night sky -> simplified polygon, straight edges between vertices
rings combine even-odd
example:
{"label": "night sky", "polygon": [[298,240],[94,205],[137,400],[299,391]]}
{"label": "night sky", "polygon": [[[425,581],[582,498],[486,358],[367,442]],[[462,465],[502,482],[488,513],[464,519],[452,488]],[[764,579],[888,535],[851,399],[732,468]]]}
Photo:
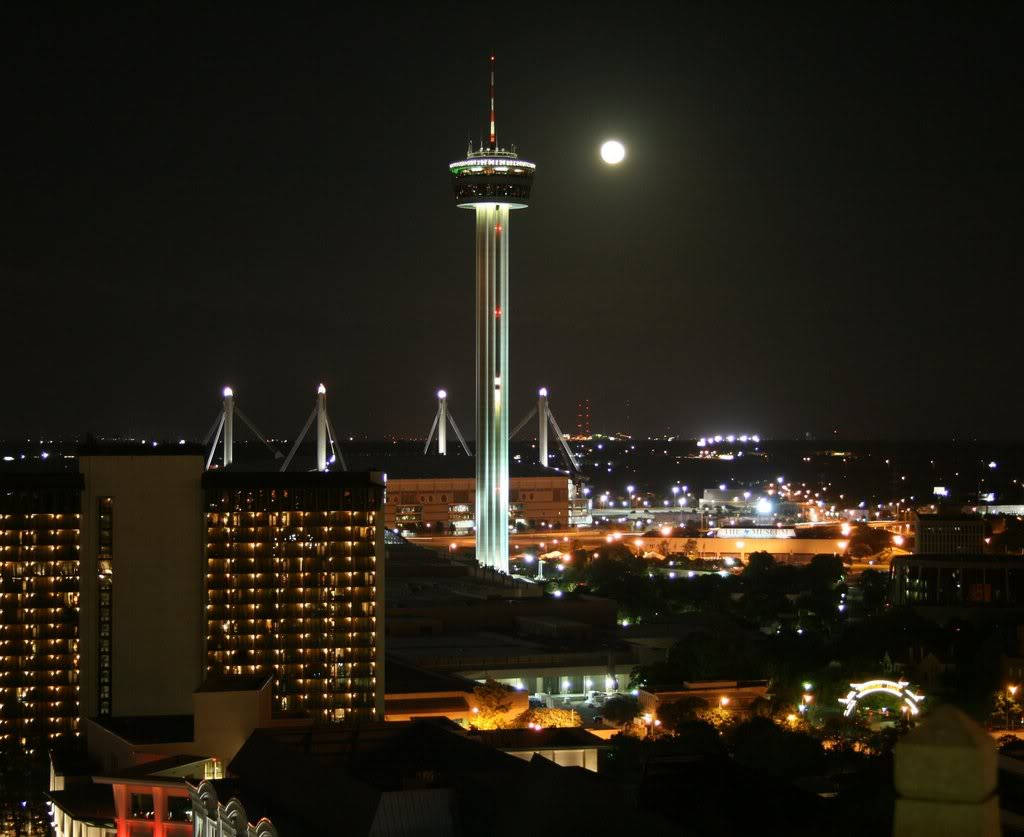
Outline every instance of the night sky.
{"label": "night sky", "polygon": [[[573,426],[577,398],[591,398],[594,430],[693,435],[747,431],[773,436],[1018,438],[1024,397],[1021,380],[1022,84],[1019,13],[985,2],[944,17],[945,4],[815,4],[783,12],[774,4],[576,5],[556,13],[515,5],[364,5],[366,19],[341,6],[163,4],[113,12],[39,4],[5,5],[0,24],[4,62],[0,151],[0,326],[5,354],[0,434],[201,436],[215,415],[222,385],[232,384],[246,413],[271,435],[296,434],[323,379],[337,430],[375,437],[425,435],[442,385],[461,424],[472,432],[474,347],[472,214],[454,207],[446,169],[485,128],[487,54],[498,55],[498,137],[538,164],[532,206],[511,219],[512,414],[514,423],[543,383],[564,429]],[[612,135],[627,143],[628,161],[613,171],[598,161],[598,144]]]}

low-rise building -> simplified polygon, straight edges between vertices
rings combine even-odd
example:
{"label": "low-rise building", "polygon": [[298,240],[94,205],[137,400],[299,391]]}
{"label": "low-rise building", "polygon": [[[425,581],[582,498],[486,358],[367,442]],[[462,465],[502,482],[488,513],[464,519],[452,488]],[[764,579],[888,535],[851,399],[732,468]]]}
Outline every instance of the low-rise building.
{"label": "low-rise building", "polygon": [[[562,767],[537,753],[513,756],[443,718],[402,723],[365,724],[357,728],[320,726],[292,732],[260,730],[253,734],[229,765],[233,779],[188,782],[193,806],[195,837],[278,837],[332,835],[432,834],[451,835],[460,833],[503,834],[525,829],[536,835],[594,834],[636,832],[654,836],[674,834],[663,819],[637,808],[623,788],[590,770]],[[596,749],[599,745],[574,734],[573,748]]]}
{"label": "low-rise building", "polygon": [[914,552],[929,555],[939,555],[980,554],[986,551],[985,547],[986,523],[981,515],[959,513],[953,514],[938,513],[934,514],[914,513],[913,526],[915,539]]}
{"label": "low-rise building", "polygon": [[513,729],[473,731],[471,736],[503,752],[529,762],[536,756],[541,756],[560,766],[581,768],[598,773],[599,753],[610,748],[605,740],[582,728],[562,727],[552,727],[541,729]]}
{"label": "low-rise building", "polygon": [[890,601],[893,605],[919,608],[936,616],[968,615],[998,609],[1024,609],[1024,559],[1018,556],[1001,557],[985,554],[915,554],[896,556],[890,566]]}
{"label": "low-rise building", "polygon": [[[427,458],[417,467],[389,471],[384,520],[388,528],[411,531],[469,532],[473,527],[475,510],[475,477],[472,472],[473,460],[465,457]],[[509,484],[509,523],[529,527],[550,526],[558,528],[590,523],[589,503],[568,473],[558,469],[513,464]]]}
{"label": "low-rise building", "polygon": [[642,711],[656,718],[660,707],[682,700],[696,698],[704,702],[709,709],[718,707],[742,717],[750,716],[753,712],[756,703],[769,697],[767,680],[724,680],[720,681],[701,681],[685,682],[680,684],[651,686],[639,690],[638,700]]}

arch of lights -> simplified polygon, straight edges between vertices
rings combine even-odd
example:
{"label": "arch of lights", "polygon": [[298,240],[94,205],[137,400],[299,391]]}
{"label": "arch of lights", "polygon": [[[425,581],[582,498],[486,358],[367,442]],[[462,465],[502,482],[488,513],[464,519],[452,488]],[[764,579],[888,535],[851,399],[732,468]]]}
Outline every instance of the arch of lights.
{"label": "arch of lights", "polygon": [[918,715],[920,711],[919,705],[925,696],[912,692],[907,681],[895,681],[884,679],[875,679],[860,683],[850,683],[850,690],[845,698],[839,698],[839,702],[845,705],[844,716],[851,717],[859,701],[865,697],[877,693],[885,693],[897,698],[911,715]]}

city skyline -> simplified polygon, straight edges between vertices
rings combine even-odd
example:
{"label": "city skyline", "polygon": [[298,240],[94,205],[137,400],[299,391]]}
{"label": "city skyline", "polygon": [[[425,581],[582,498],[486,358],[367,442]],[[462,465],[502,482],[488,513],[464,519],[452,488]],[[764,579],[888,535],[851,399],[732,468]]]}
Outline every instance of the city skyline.
{"label": "city skyline", "polygon": [[[502,60],[503,137],[527,143],[543,172],[539,207],[517,225],[511,420],[527,411],[539,386],[550,388],[554,411],[567,416],[589,397],[595,430],[699,436],[720,427],[776,438],[839,432],[845,438],[1014,438],[1022,393],[1003,377],[1014,347],[1017,192],[1020,112],[1012,97],[1019,77],[1001,18],[944,18],[928,10],[876,10],[847,16],[681,9],[632,15],[627,36],[599,9],[586,21],[551,11],[534,33],[483,37],[490,22],[415,13],[399,22],[257,11],[241,20],[223,10],[130,18],[93,12],[78,18],[29,10],[7,12],[19,84],[7,97],[16,131],[6,137],[3,282],[14,317],[6,336],[19,361],[8,372],[20,409],[0,414],[0,435],[88,433],[200,438],[222,386],[233,386],[270,435],[291,436],[301,427],[310,387],[327,382],[338,427],[374,438],[423,434],[438,387],[449,391],[453,414],[470,425],[472,306],[463,293],[473,254],[437,164],[485,131],[483,70],[491,43]],[[625,164],[612,171],[597,157],[600,143],[614,135],[630,149]]]}

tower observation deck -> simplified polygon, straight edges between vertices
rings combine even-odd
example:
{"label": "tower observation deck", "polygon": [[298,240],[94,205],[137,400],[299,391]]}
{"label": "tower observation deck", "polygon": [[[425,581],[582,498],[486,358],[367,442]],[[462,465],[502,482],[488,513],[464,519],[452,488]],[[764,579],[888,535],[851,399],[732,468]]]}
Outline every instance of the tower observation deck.
{"label": "tower observation deck", "polygon": [[465,159],[449,164],[456,206],[475,210],[476,248],[476,412],[475,495],[476,555],[479,563],[507,573],[509,566],[508,516],[509,362],[509,211],[528,207],[536,165],[519,157],[514,147],[507,149],[498,146],[496,133],[494,72],[495,57],[490,57],[490,129],[488,142],[474,151],[471,146]]}

